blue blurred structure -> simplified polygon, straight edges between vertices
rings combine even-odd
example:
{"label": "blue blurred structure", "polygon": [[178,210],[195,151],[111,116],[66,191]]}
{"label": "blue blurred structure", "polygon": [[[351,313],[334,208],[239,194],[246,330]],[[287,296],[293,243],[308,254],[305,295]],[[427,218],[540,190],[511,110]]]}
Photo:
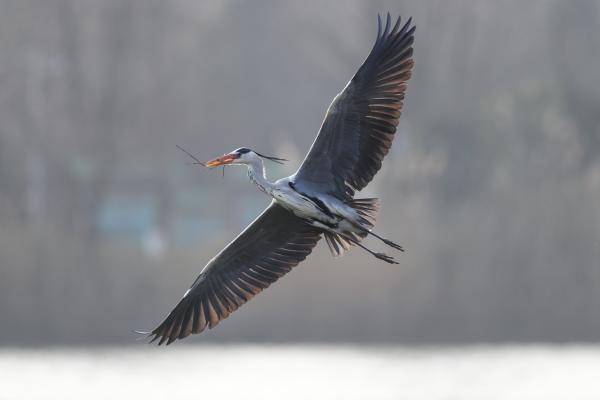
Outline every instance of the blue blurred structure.
{"label": "blue blurred structure", "polygon": [[156,226],[157,216],[157,212],[156,201],[149,196],[145,195],[127,197],[119,196],[109,197],[101,208],[97,220],[98,227],[102,233],[109,237],[133,240],[140,242],[144,236],[148,234]]}

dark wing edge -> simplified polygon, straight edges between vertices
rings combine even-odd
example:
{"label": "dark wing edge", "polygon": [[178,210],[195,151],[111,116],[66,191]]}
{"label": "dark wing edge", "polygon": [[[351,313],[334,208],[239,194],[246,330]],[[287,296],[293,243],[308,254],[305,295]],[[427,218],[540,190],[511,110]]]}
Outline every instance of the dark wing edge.
{"label": "dark wing edge", "polygon": [[252,298],[288,272],[308,256],[321,237],[320,231],[312,227],[273,201],[269,207],[238,236],[207,264],[193,284],[180,301],[157,328],[148,334],[151,343],[160,338],[158,345],[172,342],[214,327],[233,312]]}
{"label": "dark wing edge", "polygon": [[296,178],[319,184],[335,185],[332,192],[346,198],[352,198],[355,192],[364,188],[381,168],[382,162],[391,147],[402,110],[407,83],[411,76],[414,61],[412,58],[415,27],[411,17],[401,28],[399,16],[394,26],[388,12],[385,27],[382,32],[381,16],[378,16],[378,33],[374,46],[363,64],[341,93],[336,96],[328,110],[318,135],[305,159],[296,174]]}

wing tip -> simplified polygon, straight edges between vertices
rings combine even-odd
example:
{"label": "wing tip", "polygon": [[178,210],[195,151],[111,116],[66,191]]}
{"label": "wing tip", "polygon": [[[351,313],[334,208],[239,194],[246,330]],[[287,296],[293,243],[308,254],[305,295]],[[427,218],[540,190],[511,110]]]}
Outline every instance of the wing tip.
{"label": "wing tip", "polygon": [[157,329],[151,332],[146,331],[134,330],[130,331],[140,336],[134,340],[138,341],[143,340],[148,340],[147,344],[151,344],[153,343],[160,338],[160,341],[156,344],[159,346],[163,344],[165,340],[169,337],[168,336],[161,333],[159,333],[158,328]]}
{"label": "wing tip", "polygon": [[397,38],[402,37],[408,37],[414,35],[417,26],[413,24],[413,17],[411,16],[407,19],[400,29],[402,18],[399,14],[392,29],[392,20],[390,12],[386,12],[386,16],[385,25],[383,25],[382,17],[380,13],[377,14],[377,35],[374,48],[391,38],[392,41],[397,42]]}

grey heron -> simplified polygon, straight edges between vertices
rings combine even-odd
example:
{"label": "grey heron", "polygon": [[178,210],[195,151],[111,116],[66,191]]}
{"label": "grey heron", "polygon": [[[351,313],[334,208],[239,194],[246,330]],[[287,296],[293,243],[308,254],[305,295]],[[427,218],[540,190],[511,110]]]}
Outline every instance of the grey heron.
{"label": "grey heron", "polygon": [[307,257],[320,239],[324,236],[332,254],[337,257],[354,246],[359,246],[377,258],[389,263],[397,263],[393,257],[370,250],[360,242],[370,234],[393,248],[402,251],[399,245],[372,232],[379,206],[377,198],[354,198],[355,194],[368,184],[381,167],[383,159],[392,145],[402,108],[406,87],[414,63],[412,58],[415,27],[409,19],[403,26],[399,17],[393,25],[389,12],[384,27],[379,16],[377,38],[369,55],[345,88],[335,97],[328,109],[319,132],[303,162],[295,174],[274,182],[267,181],[263,159],[281,161],[282,159],[267,157],[247,148],[241,148],[202,164],[210,168],[228,165],[242,165],[247,167],[249,178],[260,190],[272,198],[270,205],[251,224],[208,263],[180,301],[157,328],[147,333],[152,342],[160,338],[158,344],[170,343],[213,327],[257,294],[288,272]]}

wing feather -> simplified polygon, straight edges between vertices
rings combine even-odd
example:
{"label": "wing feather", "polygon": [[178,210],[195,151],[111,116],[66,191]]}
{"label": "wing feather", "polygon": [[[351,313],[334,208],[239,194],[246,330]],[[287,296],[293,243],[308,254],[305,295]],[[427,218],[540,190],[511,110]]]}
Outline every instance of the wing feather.
{"label": "wing feather", "polygon": [[392,27],[392,19],[388,12],[384,28],[378,16],[378,32],[376,41],[368,57],[341,93],[337,95],[329,107],[319,133],[294,179],[306,181],[321,187],[320,189],[343,198],[352,198],[355,192],[362,189],[370,182],[381,167],[384,158],[391,147],[401,113],[407,82],[410,78],[414,62],[412,58],[415,27],[409,19],[403,26],[399,17]]}
{"label": "wing feather", "polygon": [[261,291],[284,275],[309,255],[321,236],[320,231],[313,228],[274,202],[233,241],[207,264],[192,286],[159,326],[150,333],[151,342],[158,340],[159,345],[165,343],[169,344],[178,339],[182,339],[192,334],[202,333],[207,327],[212,328]]}

